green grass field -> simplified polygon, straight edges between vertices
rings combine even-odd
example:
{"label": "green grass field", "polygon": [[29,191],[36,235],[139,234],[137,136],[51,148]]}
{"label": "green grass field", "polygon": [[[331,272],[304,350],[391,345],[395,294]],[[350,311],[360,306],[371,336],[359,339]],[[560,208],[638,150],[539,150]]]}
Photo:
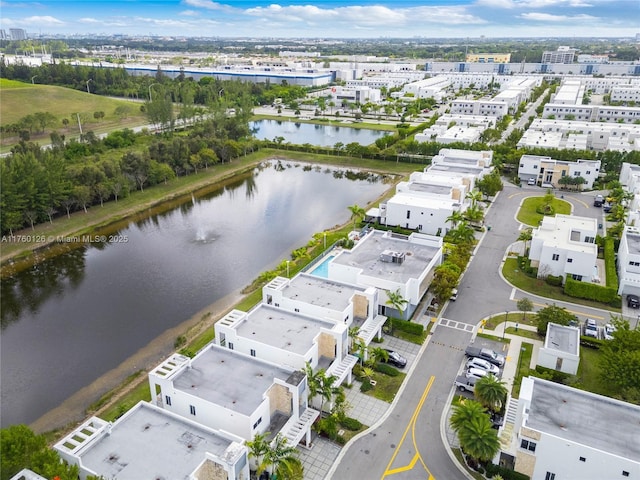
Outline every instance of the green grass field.
{"label": "green grass field", "polygon": [[[541,197],[531,197],[524,199],[521,207],[517,215],[517,220],[531,226],[537,227],[543,219],[544,215],[537,213],[536,209],[544,204],[544,197],[540,196]],[[563,200],[554,198],[551,204],[556,214],[563,214],[567,215],[571,213],[571,204]]]}
{"label": "green grass field", "polygon": [[[45,129],[44,133],[36,132],[32,133],[32,140],[48,142],[50,133],[55,130],[69,138],[79,134],[78,121],[78,114],[83,126],[83,132],[92,131],[97,134],[117,129],[128,128],[147,123],[146,117],[140,110],[140,103],[95,95],[62,87],[43,85],[36,85],[4,79],[0,79],[0,89],[2,101],[0,103],[0,124],[4,126],[14,123],[27,116],[39,112],[47,112],[56,117],[56,121]],[[2,145],[6,147],[18,142],[18,137],[4,134],[2,140]],[[117,107],[125,107],[128,113],[120,115],[116,114]],[[104,117],[99,120],[94,118],[94,112],[104,112]],[[70,122],[65,126],[62,119],[66,119]]]}

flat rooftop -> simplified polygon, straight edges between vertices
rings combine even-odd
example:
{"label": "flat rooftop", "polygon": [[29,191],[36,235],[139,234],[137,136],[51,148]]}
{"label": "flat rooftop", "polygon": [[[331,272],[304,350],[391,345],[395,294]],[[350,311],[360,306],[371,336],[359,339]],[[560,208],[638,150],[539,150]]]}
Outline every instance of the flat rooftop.
{"label": "flat rooftop", "polygon": [[544,347],[546,348],[555,350],[574,355],[579,355],[579,351],[578,349],[580,338],[580,328],[565,326],[549,322]]}
{"label": "flat rooftop", "polygon": [[289,284],[282,291],[284,297],[316,306],[319,306],[342,312],[350,305],[352,299],[355,294],[364,292],[366,288],[334,281],[314,275],[306,274],[302,273],[293,278]]}
{"label": "flat rooftop", "polygon": [[447,185],[442,185],[431,183],[427,183],[415,181],[413,182],[409,182],[407,186],[410,191],[422,193],[427,193],[444,196],[447,195],[451,196],[452,187]]}
{"label": "flat rooftop", "polygon": [[445,209],[450,210],[460,206],[461,201],[450,198],[444,198],[432,197],[413,195],[408,192],[400,192],[395,194],[392,198],[387,201],[387,204],[394,204],[414,206],[423,208],[438,209]]}
{"label": "flat rooftop", "polygon": [[206,452],[222,457],[232,441],[194,424],[180,419],[180,417],[142,403],[112,426],[111,435],[105,435],[90,445],[80,454],[83,465],[105,478],[123,480],[158,479],[185,479],[195,470],[206,457]]}
{"label": "flat rooftop", "polygon": [[532,397],[526,427],[594,448],[638,462],[640,458],[640,407],[613,399],[536,378],[530,377],[534,382]]}
{"label": "flat rooftop", "polygon": [[[344,251],[333,260],[335,263],[362,269],[362,275],[378,278],[397,283],[405,283],[410,279],[420,277],[440,251],[438,247],[413,243],[406,240],[385,235],[385,232],[374,231],[360,241],[352,251]],[[380,259],[380,255],[387,250],[404,253],[406,258],[402,264],[385,262]]]}
{"label": "flat rooftop", "polygon": [[276,378],[286,381],[290,375],[290,371],[262,361],[258,359],[234,353],[230,349],[210,345],[192,361],[191,367],[183,370],[174,380],[174,387],[212,403],[244,415],[252,414],[263,401],[263,395],[271,386]]}
{"label": "flat rooftop", "polygon": [[332,322],[326,321],[301,315],[297,313],[262,304],[250,311],[246,317],[237,325],[236,330],[239,336],[256,341],[275,348],[303,355],[312,348],[314,339],[324,329],[330,330],[336,325]]}
{"label": "flat rooftop", "polygon": [[632,230],[628,226],[625,231],[625,235],[628,247],[629,253],[632,254],[636,254],[636,255],[640,254],[640,231],[636,228]]}
{"label": "flat rooftop", "polygon": [[540,227],[533,231],[534,238],[543,240],[546,246],[555,246],[578,252],[592,253],[597,254],[597,245],[593,243],[582,242],[578,240],[574,240],[574,232],[583,232],[587,234],[592,234],[595,239],[597,228],[597,219],[570,215],[565,215],[559,214],[554,217],[544,217]]}
{"label": "flat rooftop", "polygon": [[470,175],[477,175],[483,172],[485,170],[481,167],[473,166],[454,165],[448,164],[432,164],[428,169],[426,173],[434,174],[443,173],[449,174]]}

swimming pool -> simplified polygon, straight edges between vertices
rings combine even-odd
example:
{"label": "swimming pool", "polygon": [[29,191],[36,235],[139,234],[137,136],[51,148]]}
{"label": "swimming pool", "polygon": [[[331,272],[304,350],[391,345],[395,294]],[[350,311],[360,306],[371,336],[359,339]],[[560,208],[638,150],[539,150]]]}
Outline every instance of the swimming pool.
{"label": "swimming pool", "polygon": [[328,278],[328,263],[336,256],[334,255],[329,255],[317,266],[315,267],[311,273],[313,275],[324,278]]}

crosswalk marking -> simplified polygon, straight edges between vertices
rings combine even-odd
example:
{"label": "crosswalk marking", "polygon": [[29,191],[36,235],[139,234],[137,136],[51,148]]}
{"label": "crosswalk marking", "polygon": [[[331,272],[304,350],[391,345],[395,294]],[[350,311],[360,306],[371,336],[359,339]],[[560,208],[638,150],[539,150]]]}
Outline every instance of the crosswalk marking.
{"label": "crosswalk marking", "polygon": [[439,325],[447,327],[461,330],[469,332],[473,332],[475,327],[474,325],[469,324],[452,320],[449,320],[445,318],[441,318],[438,324]]}

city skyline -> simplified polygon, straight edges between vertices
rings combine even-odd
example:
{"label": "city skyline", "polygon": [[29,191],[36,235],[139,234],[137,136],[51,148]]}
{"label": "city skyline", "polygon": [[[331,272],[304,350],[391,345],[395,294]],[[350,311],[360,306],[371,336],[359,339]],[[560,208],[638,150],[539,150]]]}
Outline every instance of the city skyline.
{"label": "city skyline", "polygon": [[369,38],[392,37],[459,38],[484,36],[489,38],[524,37],[634,37],[640,29],[640,8],[637,0],[427,0],[420,1],[328,0],[313,2],[287,2],[275,3],[263,0],[246,0],[219,2],[208,0],[113,0],[108,2],[89,0],[41,0],[32,2],[27,0],[1,0],[0,28],[7,30],[14,28],[25,29],[29,35],[105,35],[206,37],[323,38]]}

